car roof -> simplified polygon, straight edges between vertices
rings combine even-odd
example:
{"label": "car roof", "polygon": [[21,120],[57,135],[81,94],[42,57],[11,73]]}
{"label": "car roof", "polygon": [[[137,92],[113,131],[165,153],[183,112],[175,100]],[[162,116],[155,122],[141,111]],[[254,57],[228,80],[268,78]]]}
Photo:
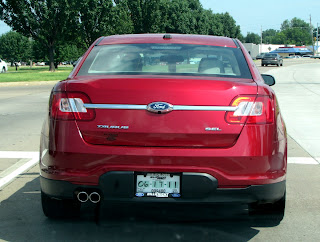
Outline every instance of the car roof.
{"label": "car roof", "polygon": [[[147,43],[151,43],[168,44],[166,43],[175,44],[184,44],[205,45],[220,46],[225,47],[238,48],[234,40],[234,39],[226,37],[211,36],[205,35],[198,35],[176,34],[129,34],[127,35],[116,35],[104,37],[100,38],[96,45],[103,45],[126,44],[134,44]],[[167,35],[167,38],[163,37]]]}

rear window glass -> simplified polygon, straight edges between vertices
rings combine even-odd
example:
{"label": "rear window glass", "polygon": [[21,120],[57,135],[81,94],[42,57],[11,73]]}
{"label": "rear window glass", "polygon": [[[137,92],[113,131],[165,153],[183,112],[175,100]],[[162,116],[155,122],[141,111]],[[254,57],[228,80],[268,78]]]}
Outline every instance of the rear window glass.
{"label": "rear window glass", "polygon": [[200,45],[168,44],[123,44],[119,45],[111,45],[95,46],[86,59],[78,74],[79,76],[95,75],[159,75],[214,76],[229,77],[250,79],[251,75],[248,66],[240,49],[234,48]]}
{"label": "rear window glass", "polygon": [[278,55],[276,54],[265,54],[265,57],[276,57]]}

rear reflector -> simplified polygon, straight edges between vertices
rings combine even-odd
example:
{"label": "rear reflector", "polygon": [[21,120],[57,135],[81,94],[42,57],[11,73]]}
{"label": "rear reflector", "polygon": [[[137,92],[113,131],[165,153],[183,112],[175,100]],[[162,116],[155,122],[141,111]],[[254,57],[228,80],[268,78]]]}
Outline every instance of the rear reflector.
{"label": "rear reflector", "polygon": [[95,119],[95,112],[93,108],[88,110],[84,107],[83,103],[91,103],[91,101],[87,95],[83,93],[77,92],[65,93],[67,92],[54,92],[52,95],[50,105],[50,117],[54,119],[66,120],[70,120],[89,121]]}
{"label": "rear reflector", "polygon": [[234,124],[269,124],[273,123],[274,119],[274,109],[272,99],[268,96],[257,96],[257,98],[254,96],[238,96],[231,102],[231,106],[237,107],[236,111],[232,112],[227,112],[225,118],[227,123]]}

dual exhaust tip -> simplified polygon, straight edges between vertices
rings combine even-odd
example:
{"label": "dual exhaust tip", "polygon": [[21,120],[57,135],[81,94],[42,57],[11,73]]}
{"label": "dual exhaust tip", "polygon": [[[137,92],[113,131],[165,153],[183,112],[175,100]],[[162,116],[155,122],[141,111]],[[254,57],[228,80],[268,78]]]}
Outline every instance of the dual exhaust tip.
{"label": "dual exhaust tip", "polygon": [[87,202],[89,199],[92,203],[96,203],[100,202],[101,198],[100,194],[98,192],[94,192],[88,193],[84,191],[81,191],[77,193],[77,197],[78,201],[82,202],[83,203]]}

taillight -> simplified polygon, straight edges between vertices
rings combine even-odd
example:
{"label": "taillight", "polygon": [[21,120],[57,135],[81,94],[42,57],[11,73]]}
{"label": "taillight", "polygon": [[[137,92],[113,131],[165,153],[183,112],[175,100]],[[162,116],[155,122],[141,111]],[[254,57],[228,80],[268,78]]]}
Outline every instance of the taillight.
{"label": "taillight", "polygon": [[274,119],[274,109],[272,99],[268,96],[238,96],[231,102],[231,106],[238,108],[233,112],[227,112],[225,118],[227,123],[234,124],[268,124],[273,123]]}
{"label": "taillight", "polygon": [[89,121],[95,119],[95,113],[94,109],[87,109],[84,107],[84,103],[91,103],[91,101],[87,95],[83,93],[77,92],[54,92],[51,98],[50,117],[54,119],[67,120]]}

